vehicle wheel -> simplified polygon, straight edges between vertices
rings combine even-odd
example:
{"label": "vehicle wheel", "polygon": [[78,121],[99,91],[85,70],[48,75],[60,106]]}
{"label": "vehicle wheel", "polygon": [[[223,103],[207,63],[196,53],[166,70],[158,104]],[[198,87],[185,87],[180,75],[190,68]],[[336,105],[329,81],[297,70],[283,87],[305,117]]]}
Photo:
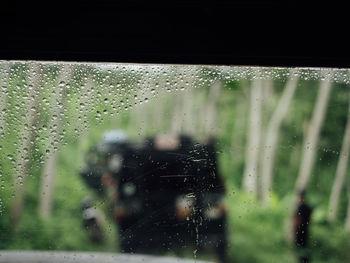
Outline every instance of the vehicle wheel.
{"label": "vehicle wheel", "polygon": [[227,253],[227,237],[226,232],[225,230],[223,234],[222,232],[222,236],[221,234],[218,242],[216,247],[215,245],[215,251],[217,255],[218,259],[220,263],[224,263],[228,262]]}

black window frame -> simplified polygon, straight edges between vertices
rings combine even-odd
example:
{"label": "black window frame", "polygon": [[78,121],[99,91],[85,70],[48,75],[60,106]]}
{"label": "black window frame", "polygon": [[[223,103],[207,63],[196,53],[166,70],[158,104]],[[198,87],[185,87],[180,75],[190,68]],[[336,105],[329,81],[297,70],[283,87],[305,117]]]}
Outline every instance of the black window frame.
{"label": "black window frame", "polygon": [[300,67],[329,67],[342,68],[350,67],[349,41],[345,29],[347,23],[339,21],[343,17],[341,10],[348,10],[339,6],[334,10],[329,3],[319,10],[320,4],[288,1],[282,4],[272,0],[200,1],[196,0],[163,2],[134,0],[122,1],[102,0],[98,1],[84,0],[69,1],[63,0],[44,3],[29,1],[23,4],[13,0],[3,7],[0,22],[1,27],[0,60],[31,60],[56,61],[148,63],[165,64],[192,64]]}

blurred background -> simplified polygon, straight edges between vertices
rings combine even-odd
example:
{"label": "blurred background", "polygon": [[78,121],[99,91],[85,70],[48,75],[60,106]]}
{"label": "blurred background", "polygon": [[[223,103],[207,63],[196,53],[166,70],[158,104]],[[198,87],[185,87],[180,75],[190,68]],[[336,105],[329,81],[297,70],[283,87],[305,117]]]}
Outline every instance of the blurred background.
{"label": "blurred background", "polygon": [[[208,155],[197,160],[208,159],[213,152],[215,161],[208,165],[224,184],[211,186],[222,189],[225,225],[221,227],[227,239],[226,250],[227,258],[223,259],[211,250],[198,250],[200,240],[197,227],[203,224],[196,219],[187,228],[195,237],[194,247],[183,245],[183,254],[173,249],[149,252],[215,261],[240,262],[298,262],[301,253],[294,243],[296,215],[300,190],[307,190],[307,203],[311,210],[308,231],[307,257],[313,262],[346,262],[350,260],[350,181],[348,168],[350,143],[349,98],[349,71],[345,69],[268,68],[254,67],[106,64],[15,62],[1,61],[0,66],[0,250],[47,250],[125,252],[121,247],[120,223],[117,222],[115,209],[121,201],[113,192],[119,186],[108,185],[104,170],[97,178],[102,181],[95,188],[88,184],[83,172],[90,169],[95,162],[88,156],[100,154],[99,145],[106,144],[106,138],[123,138],[134,151],[127,156],[143,159],[142,163],[147,163],[146,143],[150,139],[169,133],[174,138],[185,135],[192,140],[187,157],[201,147],[214,146],[202,151]],[[168,145],[175,140],[167,138],[166,148],[169,152],[175,149]],[[111,156],[112,150],[107,150],[106,161]],[[147,177],[147,170],[141,170],[142,177]],[[103,160],[99,165],[106,169],[107,165]],[[202,191],[212,193],[205,185]],[[195,195],[199,196],[201,192],[197,187]],[[190,197],[189,191],[180,193]],[[99,194],[99,189],[104,189],[105,194]]]}

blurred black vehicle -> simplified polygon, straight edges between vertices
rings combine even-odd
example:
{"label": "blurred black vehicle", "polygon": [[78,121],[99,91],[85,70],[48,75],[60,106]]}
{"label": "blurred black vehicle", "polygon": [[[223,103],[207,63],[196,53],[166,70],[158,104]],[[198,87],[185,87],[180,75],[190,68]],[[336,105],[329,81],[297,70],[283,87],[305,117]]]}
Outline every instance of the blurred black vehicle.
{"label": "blurred black vehicle", "polygon": [[89,239],[94,243],[99,244],[99,243],[103,243],[105,239],[105,235],[103,225],[103,218],[101,213],[97,208],[93,206],[93,202],[92,198],[88,197],[86,197],[82,200],[81,205],[82,211],[83,225],[85,228],[88,234]]}
{"label": "blurred black vehicle", "polygon": [[[227,233],[226,228],[226,208],[223,200],[225,192],[224,185],[219,175],[213,139],[206,144],[199,144],[187,136],[162,135],[146,139],[142,143],[130,142],[124,138],[105,140],[95,148],[95,162],[87,166],[89,168],[81,173],[86,182],[100,194],[106,194],[114,200],[114,217],[119,229],[120,251],[130,253],[160,253],[171,250],[177,253],[183,248],[191,247],[195,250],[201,250],[210,247],[214,249],[220,261],[225,263],[226,259]],[[98,156],[104,156],[100,162]]]}

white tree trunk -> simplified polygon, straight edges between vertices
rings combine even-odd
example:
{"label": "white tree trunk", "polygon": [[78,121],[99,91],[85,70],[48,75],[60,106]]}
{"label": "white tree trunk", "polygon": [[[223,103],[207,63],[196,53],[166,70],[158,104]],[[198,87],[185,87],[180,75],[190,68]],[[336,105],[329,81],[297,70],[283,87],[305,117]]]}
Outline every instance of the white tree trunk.
{"label": "white tree trunk", "polygon": [[[247,121],[247,114],[246,114],[248,106],[246,102],[246,98],[245,94],[241,94],[237,101],[235,104],[235,108],[236,108],[234,117],[234,121],[231,140],[231,151],[232,159],[237,158],[236,153],[241,154],[244,150],[245,128]],[[245,93],[246,90],[249,90],[249,86],[246,80],[241,81],[240,89],[244,92],[241,93]]]}
{"label": "white tree trunk", "polygon": [[275,161],[276,152],[279,139],[280,127],[288,112],[290,104],[292,100],[297,86],[298,80],[298,75],[297,70],[293,69],[290,73],[290,77],[287,83],[282,95],[274,112],[268,124],[266,134],[265,141],[263,146],[263,150],[261,166],[261,196],[262,202],[266,205],[269,200],[269,193],[272,189],[272,184],[273,172]]}
{"label": "white tree trunk", "polygon": [[150,104],[145,106],[149,108],[151,112],[149,113],[151,114],[150,119],[151,123],[150,124],[152,127],[152,132],[158,131],[162,131],[165,126],[168,130],[167,124],[172,125],[170,124],[169,124],[169,120],[166,116],[166,101],[160,97],[155,97],[157,98],[153,98],[151,103],[148,103]]}
{"label": "white tree trunk", "polygon": [[288,241],[291,241],[293,236],[293,218],[294,212],[297,207],[297,196],[301,190],[306,190],[307,186],[312,174],[312,171],[316,157],[319,138],[322,126],[325,118],[327,106],[329,100],[332,87],[332,70],[324,70],[324,78],[321,82],[312,116],[303,145],[303,150],[301,158],[301,163],[298,175],[295,186],[295,191],[293,200],[292,205],[288,219],[288,225],[287,237]]}
{"label": "white tree trunk", "polygon": [[171,133],[174,134],[178,134],[182,132],[183,128],[183,117],[181,109],[183,108],[184,97],[184,92],[177,94],[174,96],[173,97],[175,101],[174,100],[174,105],[172,109],[172,114],[171,129]]}
{"label": "white tree trunk", "polygon": [[222,89],[222,85],[220,81],[216,82],[215,82],[213,86],[211,86],[209,95],[209,99],[207,104],[205,120],[206,120],[204,124],[204,138],[206,141],[209,137],[217,135],[216,134],[218,129],[217,124],[217,106],[220,95]]}
{"label": "white tree trunk", "polygon": [[182,81],[186,83],[185,85],[185,89],[182,93],[182,99],[181,120],[182,118],[181,127],[181,132],[189,135],[193,135],[197,133],[199,134],[200,128],[201,128],[200,118],[196,118],[196,113],[197,115],[196,109],[197,105],[196,104],[195,97],[197,100],[197,96],[193,96],[201,92],[196,91],[196,86],[195,82],[196,78],[196,71],[191,71],[186,74],[186,78]]}
{"label": "white tree trunk", "polygon": [[183,119],[182,130],[184,133],[193,135],[194,134],[195,134],[196,129],[198,132],[199,128],[198,118],[195,118],[195,109],[194,96],[195,90],[191,85],[185,92],[184,90],[183,99],[182,117]]}
{"label": "white tree trunk", "polygon": [[265,79],[264,79],[262,84],[263,88],[263,102],[266,101],[270,100],[275,96],[274,87],[274,82],[272,78],[267,78]]}
{"label": "white tree trunk", "polygon": [[36,133],[36,125],[39,113],[38,108],[40,101],[40,97],[39,88],[41,75],[40,70],[40,65],[36,63],[30,65],[29,75],[29,79],[30,85],[29,87],[28,98],[34,98],[28,100],[24,129],[19,143],[18,154],[15,166],[16,169],[14,175],[14,190],[15,196],[12,203],[11,208],[12,227],[16,232],[18,229],[18,227],[22,213],[23,208],[25,185],[26,179],[30,165],[29,161],[33,150],[34,141]]}
{"label": "white tree trunk", "polygon": [[4,111],[5,109],[6,111],[7,100],[7,96],[6,91],[8,88],[8,86],[10,78],[10,63],[6,62],[1,63],[3,64],[2,75],[0,79],[0,134],[5,134],[6,128],[6,115]]}
{"label": "white tree trunk", "polygon": [[246,103],[241,102],[237,102],[236,106],[235,117],[234,115],[235,120],[233,126],[231,140],[231,153],[232,159],[237,158],[236,153],[241,154],[244,149],[245,127],[247,120],[246,111],[247,113],[247,107]]}
{"label": "white tree trunk", "polygon": [[257,78],[252,81],[251,89],[250,102],[250,112],[248,128],[248,137],[246,151],[245,168],[243,178],[243,189],[248,192],[252,193],[253,195],[257,195],[257,188],[258,168],[260,149],[261,136],[262,102],[262,80]]}
{"label": "white tree trunk", "polygon": [[347,194],[348,198],[347,213],[345,221],[345,230],[348,232],[350,232],[350,180],[348,180],[347,185]]}
{"label": "white tree trunk", "polygon": [[[83,112],[84,120],[88,123],[83,125],[79,125],[78,130],[82,132],[81,133],[78,139],[79,141],[78,147],[79,151],[77,152],[86,152],[88,149],[88,145],[89,145],[88,141],[89,138],[88,127],[92,124],[89,122],[88,111],[91,107],[94,112],[96,106],[94,102],[95,100],[93,99],[94,95],[94,88],[95,86],[92,79],[93,77],[94,79],[93,75],[89,75],[91,76],[88,76],[83,89],[79,92],[81,92],[79,99],[80,102],[85,105],[89,105],[89,107],[86,107]],[[79,161],[77,162],[84,162],[84,158],[83,155],[79,155]],[[120,121],[120,117],[115,120]],[[118,109],[118,114],[120,114],[119,110]]]}
{"label": "white tree trunk", "polygon": [[301,165],[299,171],[298,177],[296,183],[296,190],[298,191],[302,190],[306,188],[310,179],[316,156],[318,143],[321,130],[326,114],[327,107],[332,87],[331,71],[326,70],[324,76],[324,80],[322,80],[318,94],[312,117],[303,146],[303,151],[301,159]]}
{"label": "white tree trunk", "polygon": [[57,152],[53,152],[50,156],[46,162],[45,162],[41,177],[40,195],[39,204],[39,213],[43,218],[47,218],[51,216],[52,212],[52,203],[54,188],[55,181],[57,170],[57,160],[58,156]]}
{"label": "white tree trunk", "polygon": [[[39,213],[43,218],[47,218],[51,216],[52,212],[52,206],[55,183],[55,180],[57,172],[57,165],[58,153],[54,148],[58,143],[60,134],[62,130],[63,122],[63,112],[65,105],[66,97],[67,85],[71,78],[72,73],[72,69],[70,65],[65,65],[61,71],[57,81],[58,87],[56,91],[55,102],[53,106],[53,113],[51,117],[53,118],[51,125],[53,127],[50,133],[50,136],[48,140],[48,145],[50,154],[44,166],[41,177],[40,195],[39,204]],[[62,84],[61,81],[67,82]]]}
{"label": "white tree trunk", "polygon": [[338,214],[338,209],[341,192],[343,188],[348,164],[349,157],[350,139],[350,99],[349,104],[348,117],[344,135],[343,138],[342,146],[337,166],[335,178],[333,184],[331,193],[330,198],[328,210],[328,219],[330,223],[336,221]]}
{"label": "white tree trunk", "polygon": [[[138,87],[137,96],[140,101],[139,105],[134,106],[133,110],[130,115],[130,122],[129,120],[128,128],[132,131],[138,130],[139,136],[143,137],[149,133],[149,128],[153,124],[149,122],[155,121],[150,119],[151,112],[149,103],[143,100],[147,97],[149,100],[151,93],[151,89],[155,89],[158,95],[152,98],[153,102],[161,98],[160,92],[161,88],[156,89],[154,80],[150,80],[145,76],[143,76]],[[158,122],[161,120],[157,120]]]}

